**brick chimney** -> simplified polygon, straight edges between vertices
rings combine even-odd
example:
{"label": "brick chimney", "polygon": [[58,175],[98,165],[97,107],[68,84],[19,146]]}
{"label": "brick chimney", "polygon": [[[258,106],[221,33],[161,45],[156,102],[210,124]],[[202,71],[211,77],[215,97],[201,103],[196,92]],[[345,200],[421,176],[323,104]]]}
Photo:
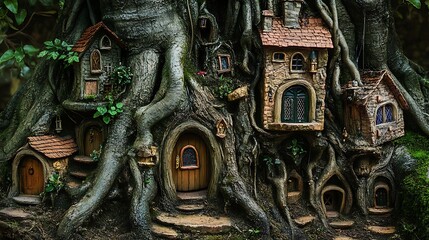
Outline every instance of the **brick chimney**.
{"label": "brick chimney", "polygon": [[284,26],[290,28],[300,28],[299,17],[300,12],[303,0],[284,0],[283,4],[283,18]]}
{"label": "brick chimney", "polygon": [[264,10],[262,11],[263,23],[263,31],[266,32],[270,32],[272,29],[272,25],[274,14],[272,10]]}

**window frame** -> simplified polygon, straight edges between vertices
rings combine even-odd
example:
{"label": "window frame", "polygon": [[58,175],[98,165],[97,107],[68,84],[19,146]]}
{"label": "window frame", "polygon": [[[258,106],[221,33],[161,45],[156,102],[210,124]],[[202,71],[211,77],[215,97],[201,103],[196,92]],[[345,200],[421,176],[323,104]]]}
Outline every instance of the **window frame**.
{"label": "window frame", "polygon": [[[306,63],[306,59],[304,55],[300,52],[296,52],[291,56],[290,63],[290,67],[289,65],[290,72],[295,73],[302,73],[306,71],[305,67]],[[302,68],[300,69],[293,69],[294,67],[294,62],[298,56],[302,59]]]}
{"label": "window frame", "polygon": [[[231,62],[231,55],[229,54],[217,54],[218,60],[218,64],[219,68],[217,72],[219,73],[223,73],[230,72],[232,71]],[[227,70],[226,68],[225,70],[222,66],[222,58],[225,57],[227,58],[228,66]]]}
{"label": "window frame", "polygon": [[[397,118],[396,113],[397,113],[397,109],[395,105],[393,103],[389,102],[378,106],[375,111],[375,125],[378,126],[386,125],[391,124],[396,122]],[[387,121],[386,106],[391,106],[392,110],[392,121]],[[377,123],[379,109],[380,110],[382,111],[382,121],[381,123]]]}
{"label": "window frame", "polygon": [[[98,74],[102,73],[103,69],[102,61],[102,57],[101,53],[98,49],[94,49],[90,54],[90,72],[93,74]],[[93,59],[95,54],[98,54],[99,58],[99,69],[94,69],[93,66]]]}
{"label": "window frame", "polygon": [[[110,38],[106,35],[104,35],[100,38],[99,47],[100,49],[105,50],[110,50],[112,47],[112,42]],[[107,46],[102,43],[104,43],[104,39],[107,39],[109,43]]]}
{"label": "window frame", "polygon": [[[199,155],[197,149],[192,145],[187,145],[183,147],[182,147],[180,151],[180,169],[185,170],[199,169],[200,168],[199,159]],[[196,158],[196,165],[190,166],[184,166],[183,163],[183,154],[186,149],[187,149],[190,148],[194,150]]]}
{"label": "window frame", "polygon": [[[286,62],[286,54],[283,52],[273,52],[272,57],[272,62],[281,63]],[[283,55],[283,59],[277,59],[275,58],[276,54],[280,54]]]}

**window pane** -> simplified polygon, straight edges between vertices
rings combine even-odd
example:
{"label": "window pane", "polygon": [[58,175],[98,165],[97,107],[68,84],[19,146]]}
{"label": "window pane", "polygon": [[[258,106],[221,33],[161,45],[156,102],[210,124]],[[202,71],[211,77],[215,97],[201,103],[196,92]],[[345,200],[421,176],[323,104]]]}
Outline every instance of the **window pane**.
{"label": "window pane", "polygon": [[379,107],[377,111],[376,118],[376,125],[382,124],[383,122],[383,111],[384,107],[382,106],[383,107]]}
{"label": "window pane", "polygon": [[308,110],[309,100],[308,94],[306,88],[302,86],[294,86],[287,89],[283,94],[282,105],[281,120],[282,122],[297,123],[307,122],[309,114]]}
{"label": "window pane", "polygon": [[273,56],[274,60],[280,61],[284,61],[285,59],[285,54],[283,53],[274,53],[274,58]]}
{"label": "window pane", "polygon": [[189,147],[187,147],[187,148],[183,150],[182,159],[182,166],[185,167],[193,166],[197,166],[197,156],[196,152],[193,148]]}
{"label": "window pane", "polygon": [[293,96],[286,94],[283,101],[283,117],[282,121],[284,121],[289,122],[293,120],[292,118],[293,104]]}
{"label": "window pane", "polygon": [[221,56],[221,70],[228,70],[229,68],[228,57],[226,56]]}
{"label": "window pane", "polygon": [[392,122],[394,121],[393,114],[393,105],[389,104],[385,105],[385,115],[386,117],[385,122]]}
{"label": "window pane", "polygon": [[297,99],[297,122],[304,122],[305,120],[305,112],[306,114],[305,107],[305,96],[298,96]]}
{"label": "window pane", "polygon": [[303,70],[304,66],[304,59],[302,55],[300,54],[296,54],[293,56],[291,69],[294,70]]}

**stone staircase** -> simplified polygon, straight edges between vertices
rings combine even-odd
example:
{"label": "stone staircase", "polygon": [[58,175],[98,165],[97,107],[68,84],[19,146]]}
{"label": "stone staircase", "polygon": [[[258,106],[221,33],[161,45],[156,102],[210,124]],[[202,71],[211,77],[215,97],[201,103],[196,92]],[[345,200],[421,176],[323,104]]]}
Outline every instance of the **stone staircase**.
{"label": "stone staircase", "polygon": [[195,239],[195,236],[201,236],[206,234],[211,235],[222,234],[230,231],[232,227],[232,223],[231,219],[225,216],[209,216],[203,213],[206,207],[206,199],[207,191],[198,191],[200,192],[178,193],[177,196],[180,204],[176,206],[177,213],[173,214],[163,212],[159,212],[153,219],[152,234],[159,239]]}
{"label": "stone staircase", "polygon": [[69,176],[68,182],[67,183],[67,187],[71,190],[78,188],[79,188],[82,183],[82,181],[86,179],[96,168],[98,162],[93,160],[92,158],[87,156],[82,155],[78,155],[73,157],[71,162],[70,163],[68,172]]}

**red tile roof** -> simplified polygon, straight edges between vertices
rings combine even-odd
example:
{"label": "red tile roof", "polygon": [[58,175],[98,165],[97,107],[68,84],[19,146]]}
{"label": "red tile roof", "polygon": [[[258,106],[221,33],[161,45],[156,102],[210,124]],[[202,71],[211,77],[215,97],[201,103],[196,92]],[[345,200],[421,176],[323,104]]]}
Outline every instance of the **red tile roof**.
{"label": "red tile roof", "polygon": [[301,28],[287,28],[283,26],[281,18],[273,18],[272,29],[271,31],[260,31],[263,46],[290,47],[300,47],[323,48],[333,48],[330,31],[324,26],[322,19],[316,18],[311,18],[303,19],[301,24]]}
{"label": "red tile roof", "polygon": [[[359,103],[365,105],[370,97],[379,85],[382,81],[387,85],[391,92],[399,103],[403,109],[408,109],[408,104],[403,95],[400,91],[393,79],[391,74],[386,70],[381,71],[367,71],[361,72],[361,78],[363,86],[357,89],[356,94]],[[348,84],[349,86],[352,84]]]}
{"label": "red tile roof", "polygon": [[116,42],[120,47],[124,48],[125,46],[117,35],[106,26],[103,22],[100,22],[86,29],[82,34],[79,40],[77,41],[72,50],[76,52],[81,53],[87,50],[87,49],[91,44],[95,35],[101,30],[102,30]]}
{"label": "red tile roof", "polygon": [[69,136],[65,137],[61,137],[54,135],[43,135],[45,136],[40,136],[28,137],[28,141],[31,147],[45,155],[46,157],[54,159],[59,158],[63,158],[71,155],[77,151],[77,146],[72,137]]}

